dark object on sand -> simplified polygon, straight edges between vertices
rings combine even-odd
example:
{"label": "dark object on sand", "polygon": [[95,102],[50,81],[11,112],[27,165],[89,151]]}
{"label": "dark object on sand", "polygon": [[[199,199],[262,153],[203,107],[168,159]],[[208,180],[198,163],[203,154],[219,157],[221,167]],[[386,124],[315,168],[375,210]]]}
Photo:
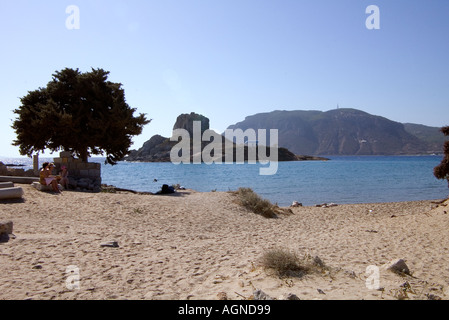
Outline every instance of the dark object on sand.
{"label": "dark object on sand", "polygon": [[175,191],[174,187],[166,185],[167,184],[164,184],[161,189],[161,190],[156,193],[157,194],[171,194],[175,193]]}

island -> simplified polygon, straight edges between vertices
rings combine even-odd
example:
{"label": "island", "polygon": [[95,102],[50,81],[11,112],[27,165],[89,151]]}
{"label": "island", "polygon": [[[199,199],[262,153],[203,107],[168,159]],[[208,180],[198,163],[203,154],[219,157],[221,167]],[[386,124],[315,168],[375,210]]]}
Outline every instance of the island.
{"label": "island", "polygon": [[[261,146],[254,142],[244,141],[243,144],[228,140],[225,136],[209,130],[209,119],[202,115],[193,112],[189,114],[181,114],[177,119],[173,127],[173,132],[177,129],[185,129],[190,138],[194,136],[194,122],[200,122],[201,126],[201,135],[208,130],[212,141],[221,143],[221,154],[212,154],[211,156],[218,160],[225,162],[230,160],[224,155],[233,153],[233,157],[232,161],[236,162],[237,148],[244,150],[244,160],[260,160],[258,151]],[[140,149],[132,151],[122,160],[132,162],[171,162],[170,155],[173,147],[179,144],[179,140],[175,140],[159,135],[155,135],[146,141]],[[286,148],[281,147],[277,148],[265,147],[267,155],[271,155],[271,152],[278,152],[277,161],[325,161],[329,160],[328,158],[308,155],[297,155]],[[208,145],[211,141],[200,141],[201,145],[198,149],[202,152]],[[193,162],[195,155],[193,145],[194,143],[191,138],[190,158]]]}

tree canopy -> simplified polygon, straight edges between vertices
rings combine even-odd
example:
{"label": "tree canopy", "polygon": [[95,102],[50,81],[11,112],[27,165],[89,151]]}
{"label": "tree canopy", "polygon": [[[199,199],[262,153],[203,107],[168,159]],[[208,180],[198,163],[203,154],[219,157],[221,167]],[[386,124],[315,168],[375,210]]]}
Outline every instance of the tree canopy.
{"label": "tree canopy", "polygon": [[145,114],[134,115],[136,109],[132,108],[126,103],[124,90],[121,84],[108,81],[109,72],[99,69],[94,69],[90,72],[82,73],[78,70],[67,68],[61,71],[56,71],[52,79],[45,88],[29,91],[27,95],[21,98],[21,106],[13,111],[18,116],[14,121],[12,127],[17,135],[17,139],[13,141],[13,145],[18,146],[20,154],[31,156],[47,149],[53,152],[60,150],[70,151],[84,161],[91,155],[106,155],[106,163],[114,164],[128,154],[132,141],[132,136],[141,134],[144,125],[148,124],[152,120],[147,120]]}
{"label": "tree canopy", "polygon": [[[441,162],[438,166],[434,168],[434,174],[437,179],[445,179],[449,182],[449,141],[446,141],[444,145],[444,157]],[[448,126],[441,128],[441,132],[446,136],[449,136],[449,126]]]}

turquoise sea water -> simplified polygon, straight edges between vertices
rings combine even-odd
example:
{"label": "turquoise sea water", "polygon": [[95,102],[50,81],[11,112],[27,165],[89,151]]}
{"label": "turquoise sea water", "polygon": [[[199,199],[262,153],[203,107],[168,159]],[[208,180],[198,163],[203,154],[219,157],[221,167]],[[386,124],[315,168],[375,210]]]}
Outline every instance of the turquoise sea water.
{"label": "turquoise sea water", "polygon": [[[272,176],[259,176],[260,164],[191,164],[175,165],[171,163],[139,163],[121,162],[114,166],[104,164],[104,159],[94,158],[89,160],[102,163],[102,183],[133,190],[155,192],[159,190],[163,184],[179,184],[184,187],[206,192],[214,190],[219,191],[236,190],[240,187],[249,187],[263,197],[282,206],[290,205],[295,200],[307,205],[313,205],[321,203],[334,203],[341,204],[442,199],[448,197],[449,191],[446,181],[438,180],[433,176],[433,168],[439,164],[442,156],[356,156],[336,157],[330,156],[331,161],[280,162],[277,173]],[[9,159],[0,157],[0,161],[7,163],[21,163],[31,167],[31,159]],[[49,159],[40,159],[41,162]]]}

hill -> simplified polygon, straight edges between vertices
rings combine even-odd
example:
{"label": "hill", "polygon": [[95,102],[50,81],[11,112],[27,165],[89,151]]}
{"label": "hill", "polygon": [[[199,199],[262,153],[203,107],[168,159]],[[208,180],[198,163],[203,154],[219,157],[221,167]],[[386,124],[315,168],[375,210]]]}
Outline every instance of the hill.
{"label": "hill", "polygon": [[443,149],[444,142],[446,141],[446,137],[441,133],[441,128],[437,127],[432,127],[419,124],[404,123],[404,127],[406,131],[412,134],[417,137],[422,141],[426,143],[429,150],[433,150],[432,154],[433,153],[441,153]]}
{"label": "hill", "polygon": [[231,125],[227,129],[278,129],[279,141],[279,146],[284,147],[296,154],[325,155],[405,155],[441,153],[444,137],[437,128],[413,124],[404,124],[354,109],[336,109],[325,112],[319,111],[275,111],[267,113],[261,113],[246,117],[244,121]]}
{"label": "hill", "polygon": [[[168,138],[160,135],[155,135],[146,141],[140,149],[131,151],[129,155],[122,160],[128,161],[153,162],[171,162],[170,154],[173,147],[177,145],[180,141],[172,141]],[[258,146],[238,145],[228,140],[228,142],[224,136],[212,131],[213,141],[201,142],[201,152],[208,146],[210,142],[217,142],[221,144],[222,154],[214,154],[215,150],[210,154],[213,159],[225,162],[229,159],[224,158],[226,154],[233,154],[233,162],[237,161],[237,148],[243,148],[244,161],[253,160],[259,160]],[[201,136],[207,130],[209,130],[209,118],[192,112],[191,114],[183,114],[178,117],[173,127],[173,130],[179,129],[183,129],[188,132],[190,137],[194,137],[193,121],[201,121]],[[278,161],[293,161],[316,160],[329,160],[325,158],[303,155],[296,155],[287,149],[282,147],[273,149],[268,147],[266,153],[261,154],[270,156],[273,151],[278,152]],[[190,138],[190,159],[192,163],[195,155],[193,152],[193,140]]]}

